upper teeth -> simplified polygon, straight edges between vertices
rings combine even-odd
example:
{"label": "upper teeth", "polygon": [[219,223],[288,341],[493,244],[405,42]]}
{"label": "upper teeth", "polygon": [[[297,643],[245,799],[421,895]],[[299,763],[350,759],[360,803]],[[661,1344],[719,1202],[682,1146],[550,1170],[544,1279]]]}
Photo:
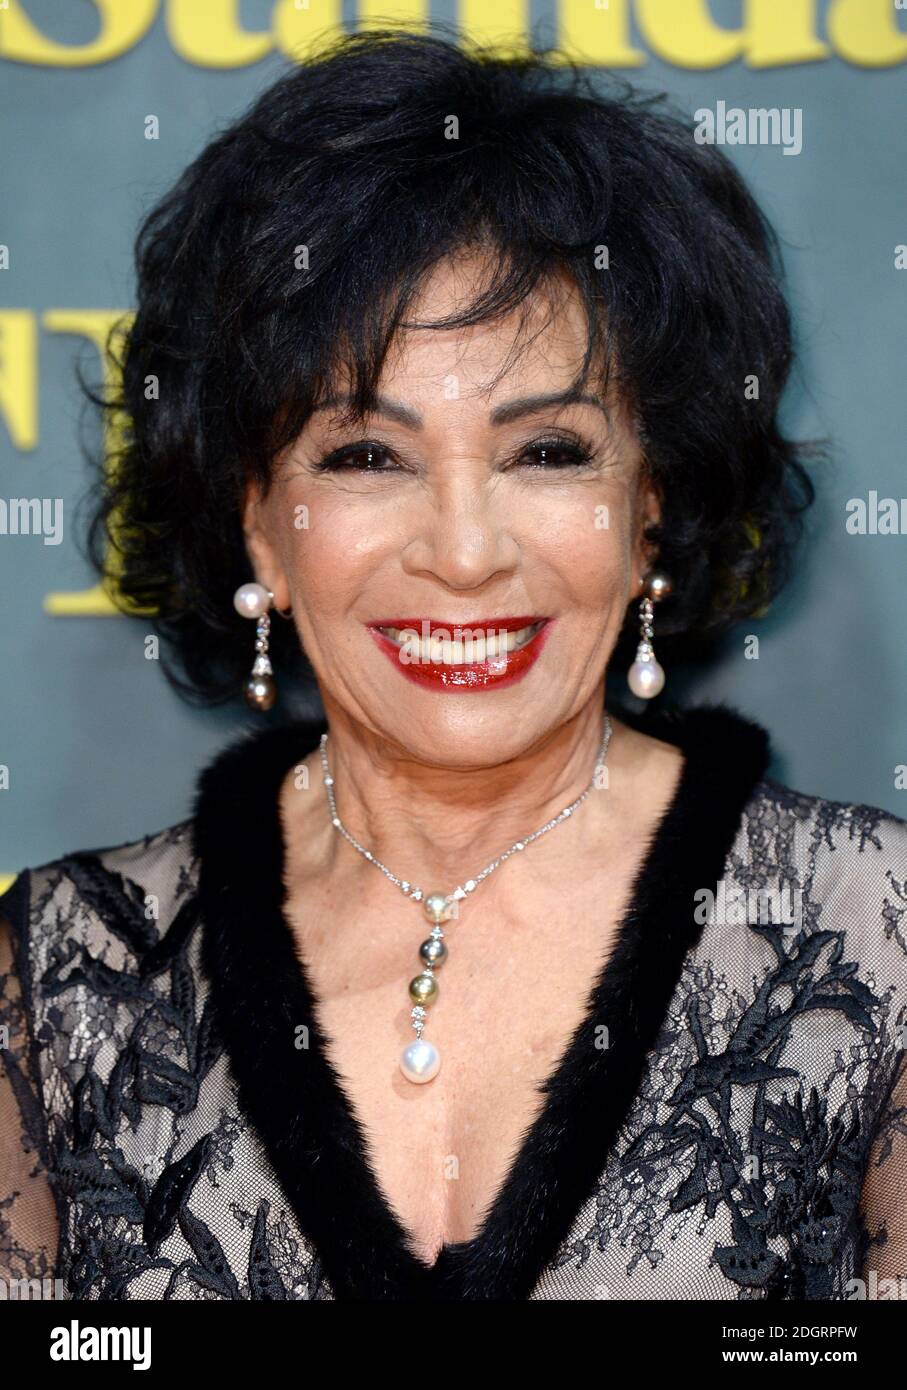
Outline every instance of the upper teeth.
{"label": "upper teeth", "polygon": [[506,654],[527,643],[540,628],[541,623],[536,623],[515,631],[502,631],[485,636],[475,629],[456,629],[468,633],[465,638],[455,639],[436,636],[424,639],[412,628],[402,629],[383,627],[379,630],[406,651],[409,663],[428,662],[439,664],[477,663]]}

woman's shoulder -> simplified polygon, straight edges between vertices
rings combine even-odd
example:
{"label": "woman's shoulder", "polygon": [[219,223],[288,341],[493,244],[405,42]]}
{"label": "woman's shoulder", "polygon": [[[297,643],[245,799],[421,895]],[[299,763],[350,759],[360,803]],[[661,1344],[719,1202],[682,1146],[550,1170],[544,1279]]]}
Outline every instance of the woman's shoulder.
{"label": "woman's shoulder", "polygon": [[767,777],[760,780],[746,809],[746,819],[777,843],[805,838],[830,859],[835,859],[839,866],[878,863],[876,855],[890,853],[903,859],[907,853],[907,819],[877,806],[859,802],[832,799],[799,791],[777,780]]}
{"label": "woman's shoulder", "polygon": [[263,730],[245,731],[222,747],[199,772],[192,816],[134,841],[71,852],[22,870],[0,899],[0,918],[30,931],[33,938],[79,933],[84,945],[101,946],[110,937],[144,948],[169,930],[175,918],[196,898],[202,846],[214,857],[234,852],[231,829],[236,823],[251,824],[276,797],[281,778],[297,759],[315,748],[323,726],[310,720],[296,720]]}
{"label": "woman's shoulder", "polygon": [[796,924],[810,932],[841,933],[847,955],[869,965],[884,965],[884,971],[907,995],[907,820],[878,806],[803,793],[768,777],[757,784],[746,806],[732,857],[735,881],[786,892],[788,911],[794,911]]}
{"label": "woman's shoulder", "polygon": [[677,833],[687,856],[696,853],[696,835],[707,838],[724,817],[726,872],[735,893],[789,894],[799,906],[801,924],[808,930],[847,930],[851,947],[883,937],[890,946],[890,961],[907,977],[907,819],[879,806],[806,793],[769,775],[773,744],[766,730],[734,709],[721,705],[669,711],[636,727],[679,745],[688,757],[679,803],[690,828],[679,826]]}
{"label": "woman's shoulder", "polygon": [[49,953],[66,953],[86,946],[94,956],[103,957],[109,948],[127,948],[129,954],[140,955],[149,950],[171,928],[184,906],[194,900],[197,878],[192,819],[187,819],[135,840],[96,848],[75,850],[22,870],[0,899],[0,918],[8,922],[20,948],[25,945],[29,958],[36,955],[45,960]]}

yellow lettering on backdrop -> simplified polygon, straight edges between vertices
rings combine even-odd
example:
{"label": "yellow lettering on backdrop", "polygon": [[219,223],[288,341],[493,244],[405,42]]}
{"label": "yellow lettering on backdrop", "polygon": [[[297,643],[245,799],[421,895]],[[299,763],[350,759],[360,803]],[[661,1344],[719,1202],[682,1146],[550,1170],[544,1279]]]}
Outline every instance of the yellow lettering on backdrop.
{"label": "yellow lettering on backdrop", "polygon": [[558,48],[567,56],[592,65],[622,67],[634,67],[642,65],[646,60],[645,54],[631,45],[629,0],[611,0],[606,6],[598,7],[593,0],[561,0],[557,6],[558,24]]}
{"label": "yellow lettering on backdrop", "polygon": [[825,59],[830,56],[829,46],[818,37],[816,0],[785,0],[780,4],[775,0],[749,0],[745,12],[745,25],[747,32],[746,63],[755,68],[772,67]]}
{"label": "yellow lettering on backdrop", "polygon": [[425,27],[428,16],[428,0],[359,0],[357,8],[358,27],[364,30],[390,28],[401,26],[411,30],[420,30]]}
{"label": "yellow lettering on backdrop", "polygon": [[[86,338],[97,347],[103,370],[103,388],[106,393],[114,383],[113,369],[106,352],[108,336],[112,328],[119,322],[124,329],[132,319],[115,310],[57,310],[44,313],[42,325],[51,332],[74,334]],[[104,583],[99,583],[85,590],[49,593],[44,599],[44,610],[55,616],[102,616],[117,615],[119,611],[111,599]],[[125,421],[116,419],[107,423],[104,444],[105,456],[109,457],[120,447]],[[115,583],[117,567],[115,549],[111,555],[109,574],[111,583]]]}
{"label": "yellow lettering on backdrop", "polygon": [[[745,0],[743,28],[729,31],[715,23],[707,0],[636,0],[635,12],[641,33],[650,49],[671,65],[699,69],[714,68],[743,57],[753,67],[779,66],[829,57],[829,47],[817,37],[817,0]],[[631,45],[629,0],[611,0],[605,8],[597,9],[593,0],[560,0],[562,43],[590,62],[602,66],[637,67],[646,61],[646,55]]]}
{"label": "yellow lettering on backdrop", "polygon": [[887,67],[904,61],[907,57],[907,33],[898,26],[897,15],[892,0],[837,0],[829,12],[827,22],[829,36],[841,58],[856,65],[868,67]]}
{"label": "yellow lettering on backdrop", "polygon": [[302,59],[310,47],[320,48],[333,29],[339,32],[342,27],[341,0],[308,0],[307,5],[300,0],[278,0],[272,15],[272,27],[275,44],[284,56],[298,61]]}
{"label": "yellow lettering on backdrop", "polygon": [[37,443],[37,330],[34,314],[23,310],[0,311],[0,413],[5,419],[11,441],[18,450],[33,450]]}
{"label": "yellow lettering on backdrop", "polygon": [[45,36],[32,22],[19,0],[7,0],[7,5],[0,9],[0,57],[20,62],[65,67],[80,67],[110,61],[133,47],[152,25],[160,0],[93,0],[100,22],[100,31],[96,38],[85,44],[76,45],[62,44]]}
{"label": "yellow lettering on backdrop", "polygon": [[233,68],[257,62],[272,50],[273,42],[270,32],[248,32],[239,26],[239,0],[193,0],[169,0],[166,12],[166,29],[175,52],[187,62],[207,68]]}
{"label": "yellow lettering on backdrop", "polygon": [[639,27],[652,51],[669,63],[686,68],[712,68],[728,63],[742,56],[745,49],[745,33],[741,30],[728,30],[717,25],[711,15],[707,0],[637,0],[636,11]]}
{"label": "yellow lettering on backdrop", "polygon": [[494,47],[496,51],[505,54],[525,54],[528,50],[527,35],[529,27],[529,0],[500,0],[490,5],[487,0],[460,0],[457,21],[463,31],[473,42]]}
{"label": "yellow lettering on backdrop", "polygon": [[[827,58],[835,51],[845,61],[864,67],[886,67],[907,61],[907,34],[899,25],[895,0],[828,0],[828,44],[818,34],[819,0],[743,0],[743,23],[738,30],[717,25],[708,0],[616,0],[555,0],[560,48],[572,58],[596,67],[633,68],[646,63],[649,54],[632,44],[631,14],[650,49],[665,61],[686,69],[711,69],[741,58],[753,68],[768,68]],[[240,24],[240,0],[93,0],[100,32],[86,44],[65,44],[48,37],[34,23],[21,0],[0,0],[0,57],[23,63],[61,67],[84,67],[110,61],[133,47],[147,33],[163,3],[168,36],[175,51],[188,62],[208,68],[233,68],[257,62],[275,46],[288,57],[297,59],[343,28],[342,0],[275,0],[270,33],[244,30]],[[463,32],[481,43],[499,43],[505,52],[525,51],[528,46],[530,0],[459,0],[458,19]],[[359,0],[358,22],[365,30],[387,23],[421,30],[429,13],[429,0]]]}

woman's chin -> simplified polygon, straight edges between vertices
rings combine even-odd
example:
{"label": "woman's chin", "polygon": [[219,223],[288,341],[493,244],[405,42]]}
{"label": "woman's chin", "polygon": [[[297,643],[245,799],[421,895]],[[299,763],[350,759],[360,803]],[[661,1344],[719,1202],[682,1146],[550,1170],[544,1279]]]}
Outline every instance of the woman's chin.
{"label": "woman's chin", "polygon": [[405,751],[406,756],[417,763],[452,771],[490,769],[512,760],[538,744],[570,717],[572,707],[561,708],[562,695],[555,707],[553,691],[550,700],[487,697],[477,701],[474,697],[449,698],[433,703],[417,692],[414,697],[405,697],[370,710],[366,721],[382,740]]}

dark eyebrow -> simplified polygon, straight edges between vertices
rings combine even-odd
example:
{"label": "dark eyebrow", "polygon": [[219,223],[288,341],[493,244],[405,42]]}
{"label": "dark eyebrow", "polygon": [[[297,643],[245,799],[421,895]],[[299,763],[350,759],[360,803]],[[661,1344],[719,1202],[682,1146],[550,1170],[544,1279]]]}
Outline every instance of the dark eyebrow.
{"label": "dark eyebrow", "polygon": [[[570,388],[561,392],[542,394],[516,399],[496,407],[490,414],[491,424],[498,425],[508,423],[525,415],[538,412],[556,406],[575,404],[586,404],[597,408],[608,418],[608,412],[600,399],[593,395]],[[376,412],[410,429],[421,430],[424,422],[420,414],[401,403],[379,394],[374,398]],[[320,402],[312,413],[349,406],[349,397],[332,396]]]}
{"label": "dark eyebrow", "polygon": [[597,408],[608,417],[608,412],[600,399],[593,395],[571,388],[561,392],[543,394],[517,399],[496,407],[491,413],[490,419],[493,424],[501,424],[508,423],[527,414],[535,413],[555,406],[573,404],[586,404]]}
{"label": "dark eyebrow", "polygon": [[[375,412],[408,428],[419,431],[424,423],[421,415],[402,404],[384,396],[379,395],[374,398]],[[350,397],[332,396],[318,403],[312,413],[340,408],[349,407]]]}

